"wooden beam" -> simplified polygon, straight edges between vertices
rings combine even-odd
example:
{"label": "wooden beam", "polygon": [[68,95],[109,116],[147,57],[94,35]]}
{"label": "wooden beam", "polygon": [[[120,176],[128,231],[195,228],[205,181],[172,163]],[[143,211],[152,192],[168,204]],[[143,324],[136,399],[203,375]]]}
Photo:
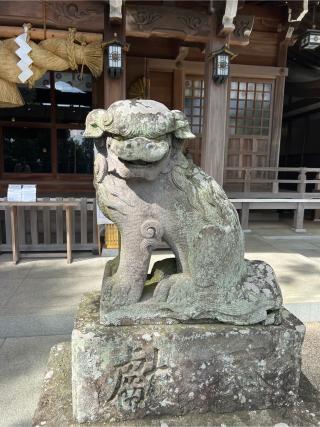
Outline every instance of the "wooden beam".
{"label": "wooden beam", "polygon": [[122,20],[122,0],[109,0],[110,9],[109,16],[110,22],[120,23]]}
{"label": "wooden beam", "polygon": [[[124,68],[121,75],[118,79],[114,79],[109,76],[107,66],[104,67],[104,107],[107,108],[114,102],[126,98],[126,73],[125,66],[126,62],[124,57],[123,64]],[[109,40],[116,39],[120,41],[124,46],[125,42],[125,18],[123,19],[121,23],[115,22],[110,21],[109,12],[109,6],[106,2],[105,6],[105,10],[104,14],[105,20],[104,39],[107,41]],[[125,17],[125,8],[123,5],[122,10],[123,17]],[[124,56],[124,50],[123,53]]]}
{"label": "wooden beam", "polygon": [[293,82],[287,81],[286,86],[286,93],[290,95],[302,98],[320,98],[320,80],[312,80],[314,81],[304,82]]}
{"label": "wooden beam", "polygon": [[287,2],[288,6],[288,22],[292,23],[295,22],[301,22],[304,16],[307,14],[308,10],[308,0],[298,0],[300,1],[294,0],[296,1],[291,1]]}
{"label": "wooden beam", "polygon": [[[195,42],[206,43],[210,33],[209,21],[210,17],[207,12],[200,9],[188,9],[176,7],[153,6],[131,5],[127,5],[126,26],[126,33],[127,37],[134,37],[147,38],[154,36],[164,38],[172,38],[190,42]],[[230,45],[247,45],[253,28],[254,16],[242,15],[236,15],[238,3],[238,0],[227,0],[225,12],[222,21],[223,27],[218,35],[223,37],[230,36]]]}
{"label": "wooden beam", "polygon": [[45,22],[47,28],[53,28],[59,30],[64,30],[70,27],[76,28],[80,31],[86,32],[103,33],[103,9],[105,1],[88,1],[84,0],[78,1],[34,1],[20,0],[11,1],[5,0],[0,2],[0,24],[5,25],[16,25],[21,26],[26,22],[30,22],[36,27],[43,27]]}
{"label": "wooden beam", "polygon": [[292,37],[295,29],[294,25],[290,25],[288,24],[282,33],[282,38],[280,35],[281,41],[279,42],[278,49],[277,65],[286,67],[287,63],[288,46],[292,43]]}
{"label": "wooden beam", "polygon": [[[152,58],[148,60],[148,65],[151,69],[159,71],[172,71],[178,68],[175,60],[165,59]],[[204,74],[204,62],[187,61],[183,61],[183,68],[187,74],[191,74],[203,76]]]}
{"label": "wooden beam", "polygon": [[193,42],[199,42],[206,43],[210,29],[208,23],[210,17],[205,9],[188,9],[174,6],[170,7],[151,5],[146,6],[142,5],[133,5],[128,3],[126,17],[126,33],[127,37],[140,37],[147,38],[154,36],[168,38],[173,38]]}
{"label": "wooden beam", "polygon": [[179,68],[183,66],[183,62],[188,55],[189,53],[189,47],[182,46],[179,48],[179,52],[176,58],[176,64],[177,68]]}
{"label": "wooden beam", "polygon": [[213,62],[211,56],[212,52],[216,51],[225,45],[226,40],[216,35],[216,17],[212,15],[211,32],[209,40],[206,46],[205,75],[205,90],[204,113],[204,127],[202,137],[201,165],[205,172],[214,177],[221,186],[223,182],[224,161],[226,141],[227,100],[228,96],[228,86],[227,81],[221,84],[217,84],[212,80]]}
{"label": "wooden beam", "polygon": [[250,38],[253,28],[254,21],[255,17],[252,15],[238,15],[234,18],[234,22],[235,30],[230,34],[230,38],[229,40],[231,45],[245,46],[249,44]]}
{"label": "wooden beam", "polygon": [[320,107],[320,102],[316,102],[310,105],[294,109],[289,111],[284,114],[284,118],[288,118],[304,114],[308,112],[319,111]]}
{"label": "wooden beam", "polygon": [[[30,33],[30,38],[33,40],[41,41],[41,40],[53,38],[60,39],[66,39],[70,31],[60,30],[51,30],[47,29],[45,33],[43,28],[31,28]],[[0,39],[15,38],[23,32],[23,27],[11,26],[0,26]],[[84,38],[87,43],[92,42],[101,42],[103,39],[103,35],[98,33],[77,32],[76,35]]]}
{"label": "wooden beam", "polygon": [[232,33],[234,32],[235,26],[233,22],[237,14],[238,4],[238,0],[226,0],[225,10],[224,15],[222,19],[222,28],[219,33],[220,38],[221,37],[226,37]]}
{"label": "wooden beam", "polygon": [[288,76],[288,68],[284,67],[261,66],[236,64],[231,64],[231,75],[237,77],[257,78],[261,78],[274,79],[279,76]]}
{"label": "wooden beam", "polygon": [[185,72],[184,68],[179,68],[181,69],[174,70],[173,99],[173,108],[176,109],[183,111],[184,107],[184,98],[185,76]]}

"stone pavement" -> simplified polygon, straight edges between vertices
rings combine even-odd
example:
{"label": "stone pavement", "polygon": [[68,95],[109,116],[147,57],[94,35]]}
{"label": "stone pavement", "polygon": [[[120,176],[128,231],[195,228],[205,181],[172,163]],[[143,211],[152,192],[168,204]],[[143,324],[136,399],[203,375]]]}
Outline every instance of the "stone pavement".
{"label": "stone pavement", "polygon": [[[106,259],[86,254],[80,254],[71,265],[67,265],[65,258],[53,259],[24,259],[17,266],[13,265],[9,254],[2,254],[0,258],[0,427],[26,427],[31,425],[31,418],[35,409],[50,347],[59,342],[68,340],[70,336],[75,310],[83,292],[99,289]],[[260,223],[250,224],[252,232],[246,234],[246,249],[248,258],[265,260],[274,267],[283,292],[285,305],[303,321],[308,322],[303,354],[304,371],[313,384],[320,390],[320,322],[320,265],[320,223],[306,222],[307,233],[297,234],[285,223]],[[162,252],[153,256],[154,261],[168,254]]]}

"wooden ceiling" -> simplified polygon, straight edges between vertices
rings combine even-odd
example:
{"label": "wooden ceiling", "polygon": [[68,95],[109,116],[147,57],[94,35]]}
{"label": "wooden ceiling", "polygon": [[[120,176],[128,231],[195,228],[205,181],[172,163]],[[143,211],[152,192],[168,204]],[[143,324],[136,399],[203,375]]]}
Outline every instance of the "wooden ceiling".
{"label": "wooden ceiling", "polygon": [[[96,32],[102,32],[104,22],[104,0],[92,1],[38,1],[7,1],[0,1],[0,25],[21,25],[25,22],[30,22],[35,26],[42,26],[46,23],[47,28],[58,29],[65,29],[72,26],[76,27],[79,31]],[[238,10],[242,13],[261,16],[266,20],[285,14],[287,9],[284,1],[239,1]],[[174,1],[167,0],[163,1],[137,1],[127,0],[126,3],[129,7],[135,5],[139,5],[169,7],[175,6],[184,9],[195,9],[209,14],[209,9],[210,1],[183,1],[178,0]],[[213,10],[218,13],[222,11],[225,3],[222,1],[212,1]]]}
{"label": "wooden ceiling", "polygon": [[104,20],[104,1],[45,1],[21,1],[0,1],[0,25],[15,25],[19,26],[26,22],[31,22],[34,27],[43,27],[45,22],[47,28],[58,29],[66,29],[69,27],[76,27],[79,31],[94,32],[103,32]]}
{"label": "wooden ceiling", "polygon": [[[34,27],[42,28],[45,22],[47,29],[61,29],[65,30],[70,27],[76,27],[78,31],[102,33],[104,25],[104,9],[105,1],[21,1],[0,1],[0,25],[11,25],[20,26],[25,22],[31,22]],[[284,1],[239,1],[238,11],[241,15],[254,16],[254,24],[249,46],[236,46],[232,49],[239,55],[234,62],[251,65],[265,65],[276,66],[278,49],[287,22],[288,10]],[[200,41],[189,41],[187,36],[183,41],[183,23],[180,37],[173,36],[168,39],[157,37],[144,38],[128,37],[130,47],[129,56],[152,57],[175,59],[181,46],[186,46],[190,47],[187,60],[203,61],[203,49],[205,45],[205,41],[201,32],[203,28],[202,23],[198,31]],[[126,4],[128,8],[135,5],[144,5],[152,7],[160,6],[170,12],[170,8],[192,9],[204,16],[209,14],[210,1],[169,1],[137,1],[127,0]],[[221,13],[225,4],[223,1],[214,1],[210,4],[216,11],[220,8]]]}

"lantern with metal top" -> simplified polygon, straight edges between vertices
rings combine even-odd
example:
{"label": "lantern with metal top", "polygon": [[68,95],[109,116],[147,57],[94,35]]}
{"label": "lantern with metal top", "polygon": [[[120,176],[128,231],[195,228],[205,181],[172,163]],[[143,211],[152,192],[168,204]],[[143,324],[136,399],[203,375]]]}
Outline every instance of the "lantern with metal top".
{"label": "lantern with metal top", "polygon": [[116,79],[120,77],[122,73],[123,67],[123,48],[122,44],[118,41],[117,40],[113,40],[108,44],[107,55],[107,62],[108,72],[111,78]]}
{"label": "lantern with metal top", "polygon": [[300,48],[303,49],[309,50],[313,50],[319,47],[320,45],[320,30],[314,29],[308,29],[302,36],[300,40]]}
{"label": "lantern with metal top", "polygon": [[218,83],[222,83],[229,77],[230,73],[230,63],[232,59],[236,56],[230,50],[229,51],[225,45],[224,47],[217,51],[212,53],[213,63],[213,80]]}
{"label": "lantern with metal top", "polygon": [[312,28],[305,31],[300,38],[300,42],[299,43],[300,49],[311,50],[317,49],[320,45],[320,30],[316,29],[316,8],[319,3],[319,1],[313,4],[312,23]]}

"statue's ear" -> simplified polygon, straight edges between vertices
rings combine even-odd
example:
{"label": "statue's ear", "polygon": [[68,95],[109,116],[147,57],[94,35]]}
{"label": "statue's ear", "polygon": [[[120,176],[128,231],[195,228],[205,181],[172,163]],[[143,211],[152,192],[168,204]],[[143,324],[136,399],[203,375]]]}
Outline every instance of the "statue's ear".
{"label": "statue's ear", "polygon": [[86,118],[85,129],[83,136],[90,138],[97,138],[102,136],[105,131],[108,131],[108,127],[109,127],[113,120],[112,114],[108,110],[100,109],[94,109],[88,114]]}
{"label": "statue's ear", "polygon": [[172,110],[171,113],[173,114],[175,121],[175,127],[174,136],[178,139],[191,139],[195,138],[195,136],[191,131],[189,123],[184,113],[178,110]]}

